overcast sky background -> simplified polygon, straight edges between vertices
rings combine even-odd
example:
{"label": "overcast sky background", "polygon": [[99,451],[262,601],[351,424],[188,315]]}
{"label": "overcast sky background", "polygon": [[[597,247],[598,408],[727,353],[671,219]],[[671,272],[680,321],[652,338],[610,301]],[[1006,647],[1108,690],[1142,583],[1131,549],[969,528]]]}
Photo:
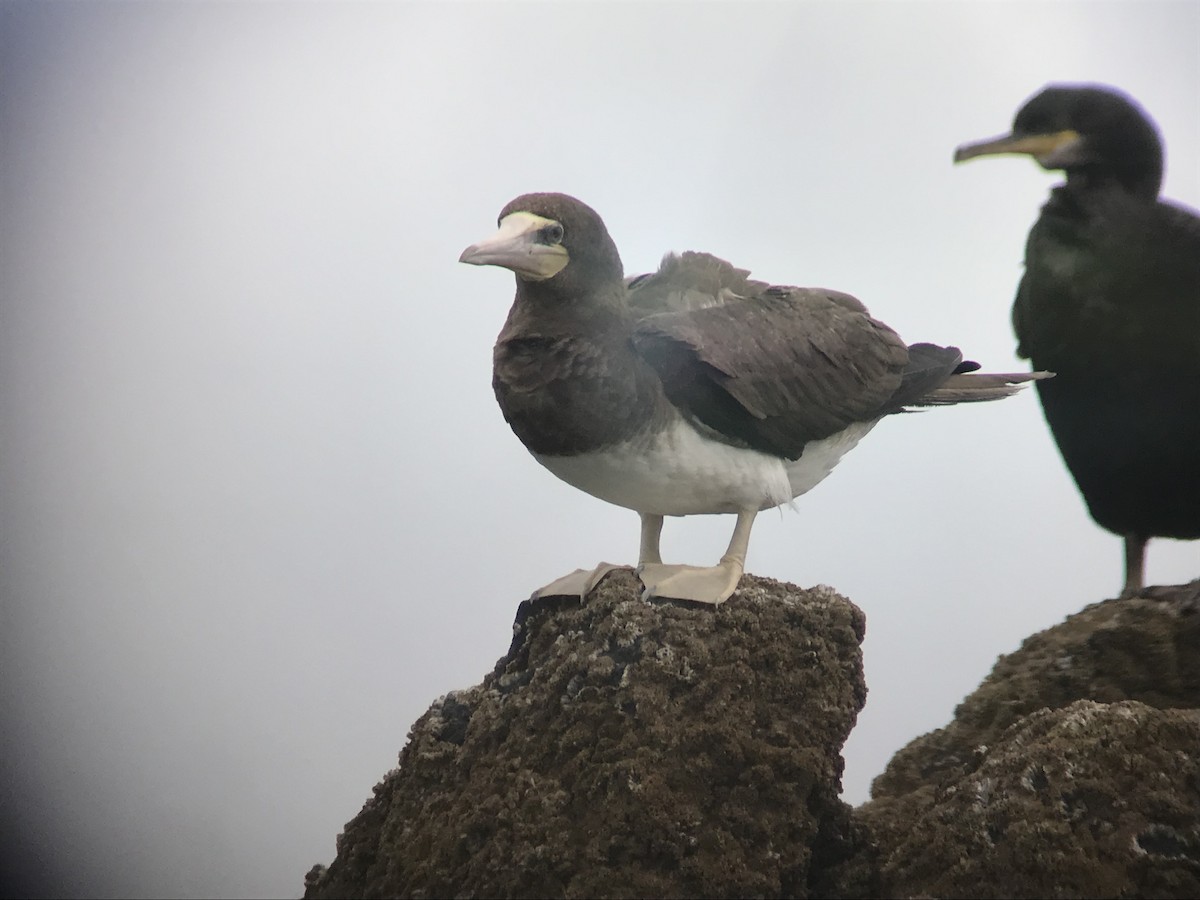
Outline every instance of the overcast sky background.
{"label": "overcast sky background", "polygon": [[[509,272],[458,265],[460,250],[491,232],[501,206],[526,190],[569,191],[602,213],[631,273],[652,269],[666,250],[710,250],[772,281],[851,291],[908,340],[957,344],[991,370],[1020,369],[1008,319],[1028,229],[1055,177],[1018,158],[950,164],[956,144],[1006,131],[1019,104],[1050,80],[1096,80],[1124,87],[1154,115],[1168,143],[1166,195],[1200,205],[1200,6],[1197,2],[544,4],[4,3],[0,5],[0,681],[7,887],[83,896],[299,896],[305,870],[335,856],[334,838],[394,762],[410,725],[438,695],[478,683],[508,647],[515,607],[534,588],[576,567],[637,558],[638,517],[571,489],[534,463],[503,421],[490,390],[491,347],[514,293]],[[947,723],[957,702],[1021,639],[1120,589],[1121,541],[1091,523],[1029,393],[1004,402],[885,420],[795,510],[759,516],[747,570],[802,585],[831,584],[866,611],[868,703],[846,748],[845,799],[858,804],[891,755],[914,736]],[[732,517],[668,520],[663,543],[667,560],[712,564],[726,546]],[[1148,561],[1154,583],[1200,576],[1200,544],[1154,541]]]}

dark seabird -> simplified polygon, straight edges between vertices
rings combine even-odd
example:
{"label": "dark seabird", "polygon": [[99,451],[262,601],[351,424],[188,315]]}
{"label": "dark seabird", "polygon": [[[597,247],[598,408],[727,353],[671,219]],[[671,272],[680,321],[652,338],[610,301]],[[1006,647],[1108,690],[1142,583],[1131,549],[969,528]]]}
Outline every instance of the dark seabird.
{"label": "dark seabird", "polygon": [[[642,520],[638,571],[648,595],[718,604],[735,591],[744,567],[751,526],[759,511],[787,503],[814,487],[883,416],[911,407],[1000,399],[1037,376],[966,374],[979,367],[963,360],[958,348],[905,343],[852,296],[824,289],[771,286],[707,253],[668,254],[657,272],[625,280],[618,251],[598,214],[581,202],[564,194],[536,193],[516,198],[501,211],[497,234],[464,250],[461,262],[505,267],[516,273],[516,297],[494,349],[494,390],[505,418],[536,460],[564,481],[605,501],[637,511]],[[658,546],[664,515],[736,514],[733,536],[718,566],[663,565]],[[591,571],[579,570],[537,591],[537,595],[586,595],[612,567],[604,563]]]}
{"label": "dark seabird", "polygon": [[1125,538],[1126,578],[1122,598],[1143,592],[1145,548],[1149,537],[1200,539],[1200,218],[1195,211],[1158,198],[1163,174],[1163,149],[1155,125],[1132,99],[1112,88],[1094,85],[1051,85],[1032,97],[1016,114],[1011,134],[958,147],[955,161],[1002,153],[1030,154],[1045,170],[1064,170],[1067,182],[1053,189],[1026,241],[1025,269],[1012,311],[1020,356],[1058,376],[1037,384],[1044,413],[1064,460],[1098,525]]}

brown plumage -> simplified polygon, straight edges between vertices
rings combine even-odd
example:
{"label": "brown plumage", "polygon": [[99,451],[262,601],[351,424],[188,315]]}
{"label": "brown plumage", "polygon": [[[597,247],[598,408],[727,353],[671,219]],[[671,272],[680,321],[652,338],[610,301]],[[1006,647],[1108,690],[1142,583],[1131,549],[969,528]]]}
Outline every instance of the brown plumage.
{"label": "brown plumage", "polygon": [[[600,217],[587,205],[561,194],[528,194],[511,201],[501,213],[498,236],[464,250],[462,261],[505,266],[517,273],[517,294],[494,350],[494,391],[506,419],[535,458],[562,479],[603,499],[639,511],[643,521],[640,570],[650,594],[716,603],[728,597],[741,574],[751,521],[758,511],[786,502],[815,486],[880,418],[911,406],[998,399],[1040,375],[973,375],[957,348],[905,343],[852,296],[823,289],[771,286],[709,254],[668,255],[657,272],[625,281],[619,255]],[[721,565],[709,568],[663,566],[657,552],[663,515],[736,512],[739,524]],[[544,589],[585,593],[600,575],[599,569]]]}

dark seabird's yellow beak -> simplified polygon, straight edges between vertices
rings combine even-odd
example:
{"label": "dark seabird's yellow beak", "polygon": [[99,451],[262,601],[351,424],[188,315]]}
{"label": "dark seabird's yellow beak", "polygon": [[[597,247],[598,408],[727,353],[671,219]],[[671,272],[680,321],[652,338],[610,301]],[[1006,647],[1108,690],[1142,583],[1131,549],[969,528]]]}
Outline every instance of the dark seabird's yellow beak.
{"label": "dark seabird's yellow beak", "polygon": [[549,279],[560,272],[569,262],[569,254],[562,244],[563,228],[561,224],[553,220],[526,212],[514,212],[504,217],[500,222],[498,231],[492,236],[466,248],[460,256],[460,262],[476,265],[495,265],[509,269],[523,279],[537,281]]}
{"label": "dark seabird's yellow beak", "polygon": [[1080,134],[1070,128],[1059,132],[1040,134],[1009,134],[959,146],[954,152],[954,162],[960,162],[982,156],[1005,154],[1021,154],[1033,157],[1043,168],[1052,169],[1062,168],[1079,158],[1083,142]]}

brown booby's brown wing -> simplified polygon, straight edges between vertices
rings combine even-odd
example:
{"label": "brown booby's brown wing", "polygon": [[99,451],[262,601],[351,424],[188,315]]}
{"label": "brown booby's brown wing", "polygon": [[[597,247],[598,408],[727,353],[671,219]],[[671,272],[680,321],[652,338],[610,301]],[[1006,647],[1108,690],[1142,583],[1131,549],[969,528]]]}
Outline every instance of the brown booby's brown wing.
{"label": "brown booby's brown wing", "polygon": [[748,298],[727,294],[704,308],[646,316],[634,327],[633,342],[640,355],[657,371],[669,399],[689,418],[706,426],[723,439],[790,459],[799,458],[806,443],[833,435],[855,422],[870,420],[890,410],[887,406],[899,387],[910,355],[904,343],[891,329],[870,317],[861,303],[848,295],[822,289],[769,287]]}
{"label": "brown booby's brown wing", "polygon": [[638,314],[643,315],[664,312],[682,312],[720,305],[731,300],[757,295],[769,287],[768,283],[749,278],[750,273],[708,253],[687,251],[680,254],[670,253],[664,256],[658,270],[626,279],[630,307]]}

